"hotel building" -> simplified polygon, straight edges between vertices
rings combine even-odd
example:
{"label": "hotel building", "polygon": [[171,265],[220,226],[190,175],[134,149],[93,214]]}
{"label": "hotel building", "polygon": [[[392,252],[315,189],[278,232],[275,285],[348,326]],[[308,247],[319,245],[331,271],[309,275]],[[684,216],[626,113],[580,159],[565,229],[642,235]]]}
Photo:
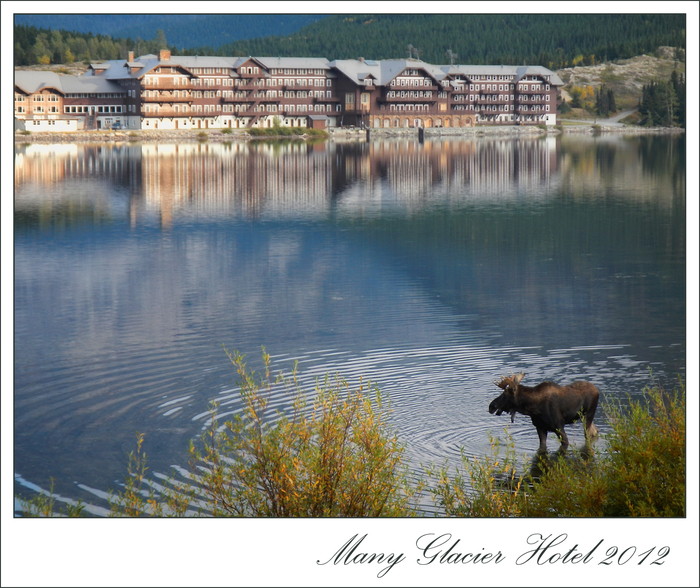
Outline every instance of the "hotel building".
{"label": "hotel building", "polygon": [[470,127],[479,124],[492,125],[555,124],[563,81],[553,72],[541,66],[439,66],[412,59],[375,61],[362,59],[329,61],[323,58],[174,56],[162,49],[159,54],[137,57],[130,51],[126,59],[91,64],[83,76],[62,76],[49,72],[15,71],[15,128],[26,130],[83,130],[111,128],[115,123],[125,129],[237,129],[274,126],[325,128],[348,126],[373,128]]}

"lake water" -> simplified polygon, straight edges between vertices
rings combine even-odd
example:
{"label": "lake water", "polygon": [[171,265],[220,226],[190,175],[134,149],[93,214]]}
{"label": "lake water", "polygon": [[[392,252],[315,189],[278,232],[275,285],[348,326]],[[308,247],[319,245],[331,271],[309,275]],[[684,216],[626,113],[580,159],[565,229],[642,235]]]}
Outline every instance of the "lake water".
{"label": "lake water", "polygon": [[[492,381],[509,372],[526,371],[525,383],[587,379],[599,386],[604,403],[637,395],[654,378],[670,388],[686,370],[686,222],[684,137],[603,135],[548,138],[300,143],[29,145],[15,147],[15,323],[14,464],[18,494],[49,487],[52,477],[59,497],[91,503],[90,512],[103,513],[105,491],[120,489],[137,432],[143,432],[153,480],[187,466],[187,446],[205,427],[209,402],[221,400],[223,414],[237,410],[236,375],[222,347],[243,352],[252,368],[260,365],[260,346],[265,345],[275,369],[288,371],[297,359],[304,386],[327,373],[375,381],[393,402],[392,421],[413,465],[459,461],[460,447],[472,456],[490,453],[489,433],[502,438],[507,426],[520,454],[534,455],[539,440],[529,418],[488,415],[488,404],[500,391]],[[584,443],[581,426],[566,428],[575,447]],[[600,408],[595,420],[603,435],[609,428]],[[557,438],[550,434],[548,448],[557,449]]]}

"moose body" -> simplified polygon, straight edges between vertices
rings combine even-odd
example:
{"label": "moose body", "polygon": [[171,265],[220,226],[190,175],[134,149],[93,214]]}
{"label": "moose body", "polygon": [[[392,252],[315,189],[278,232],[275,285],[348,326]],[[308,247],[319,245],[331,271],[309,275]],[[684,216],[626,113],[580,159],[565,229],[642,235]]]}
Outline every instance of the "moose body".
{"label": "moose body", "polygon": [[599,433],[593,422],[599,398],[599,391],[593,384],[583,381],[577,381],[563,387],[547,380],[533,387],[519,385],[525,374],[521,373],[513,376],[505,377],[494,383],[503,390],[502,394],[490,403],[489,412],[498,416],[505,412],[510,413],[512,422],[516,412],[529,416],[537,430],[540,442],[539,451],[546,451],[547,432],[553,432],[561,439],[561,446],[564,450],[569,445],[564,426],[584,418],[584,431],[587,437],[595,436]]}

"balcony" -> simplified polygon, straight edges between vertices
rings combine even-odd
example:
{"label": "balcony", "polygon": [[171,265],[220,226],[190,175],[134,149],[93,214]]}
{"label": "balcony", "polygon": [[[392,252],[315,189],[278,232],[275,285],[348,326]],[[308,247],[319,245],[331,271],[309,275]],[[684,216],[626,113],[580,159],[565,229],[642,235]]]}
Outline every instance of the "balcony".
{"label": "balcony", "polygon": [[549,92],[543,88],[545,88],[544,84],[543,86],[534,88],[529,88],[526,90],[518,90],[516,85],[516,89],[515,92],[519,94],[542,94],[547,92]]}
{"label": "balcony", "polygon": [[378,101],[382,102],[391,103],[423,103],[428,102],[433,103],[438,100],[437,94],[434,93],[432,96],[425,96],[411,97],[403,96],[405,97],[397,96],[383,96],[379,97]]}
{"label": "balcony", "polygon": [[527,100],[523,101],[519,100],[516,102],[519,104],[525,105],[532,104],[547,104],[551,102],[551,101],[546,100],[545,97],[532,97]]}
{"label": "balcony", "polygon": [[190,96],[176,96],[160,94],[159,96],[142,96],[141,98],[142,102],[154,103],[175,102],[181,103],[186,102],[192,102],[193,98]]}
{"label": "balcony", "polygon": [[431,85],[416,86],[412,85],[407,86],[401,85],[390,85],[386,87],[390,91],[442,91],[447,89],[441,86]]}
{"label": "balcony", "polygon": [[[341,99],[337,96],[333,96],[331,97],[313,97],[313,102],[316,103],[326,103],[330,102],[335,103],[339,103]],[[305,99],[301,99],[299,100],[303,100]],[[284,99],[287,100],[289,99]]]}
{"label": "balcony", "polygon": [[176,112],[171,109],[161,109],[157,112],[145,112],[143,111],[139,114],[143,117],[148,118],[166,118],[181,117],[204,116],[212,116],[218,113],[205,113],[199,112],[195,113],[191,112]]}
{"label": "balcony", "polygon": [[266,74],[261,72],[257,73],[247,73],[237,72],[240,79],[247,79],[254,80],[262,78],[264,78]]}
{"label": "balcony", "polygon": [[535,116],[539,116],[547,114],[554,114],[550,111],[548,112],[543,109],[537,110],[525,109],[519,106],[516,106],[514,113],[517,114],[530,115]]}
{"label": "balcony", "polygon": [[[235,91],[242,90],[246,90],[250,91],[255,90],[259,90],[268,87],[263,84],[257,83],[248,83],[246,84],[242,84],[234,85],[233,87],[229,86],[227,88]],[[279,90],[279,85],[275,87]]]}
{"label": "balcony", "polygon": [[[507,104],[511,103],[511,100],[507,98],[486,99],[485,97],[480,97],[475,100],[469,102],[471,103],[481,105],[498,105]],[[461,102],[454,102],[457,103],[463,103]],[[466,103],[466,101],[463,102]]]}
{"label": "balcony", "polygon": [[175,84],[171,81],[159,80],[159,84],[145,84],[142,80],[141,86],[141,90],[175,90],[184,89],[188,90],[194,87],[199,88],[199,86],[193,86],[190,84]]}

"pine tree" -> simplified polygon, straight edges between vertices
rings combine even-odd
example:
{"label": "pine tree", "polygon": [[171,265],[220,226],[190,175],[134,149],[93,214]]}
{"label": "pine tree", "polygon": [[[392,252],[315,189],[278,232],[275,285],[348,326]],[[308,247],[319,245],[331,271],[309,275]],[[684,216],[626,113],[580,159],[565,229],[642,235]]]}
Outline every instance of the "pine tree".
{"label": "pine tree", "polygon": [[617,112],[617,109],[615,101],[614,93],[612,89],[608,89],[608,112],[613,114]]}

